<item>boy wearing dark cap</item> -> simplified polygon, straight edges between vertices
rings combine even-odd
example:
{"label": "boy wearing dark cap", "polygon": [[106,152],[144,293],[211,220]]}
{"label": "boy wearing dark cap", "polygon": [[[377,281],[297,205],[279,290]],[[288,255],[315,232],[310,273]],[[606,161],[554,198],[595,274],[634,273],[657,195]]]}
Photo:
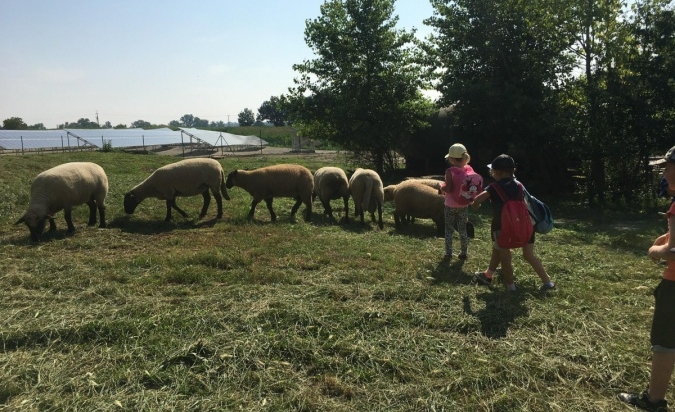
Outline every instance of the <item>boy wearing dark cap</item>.
{"label": "boy wearing dark cap", "polygon": [[[488,286],[492,284],[492,278],[497,268],[501,263],[502,273],[507,288],[512,291],[516,289],[513,277],[513,271],[511,249],[500,247],[497,242],[501,228],[501,216],[504,202],[493,185],[499,185],[508,199],[515,199],[522,196],[522,190],[514,175],[516,167],[513,157],[503,154],[496,157],[488,167],[496,182],[486,187],[484,191],[475,198],[471,208],[477,209],[485,200],[491,200],[493,214],[491,226],[491,233],[493,244],[490,262],[487,270],[476,274],[476,280]],[[535,236],[533,232],[529,242],[522,248],[523,256],[535,271],[542,281],[541,291],[548,291],[555,290],[555,285],[550,279],[542,263],[534,253],[534,246]]]}
{"label": "boy wearing dark cap", "polygon": [[[622,401],[644,410],[651,411],[666,412],[668,408],[665,396],[675,364],[675,236],[673,232],[675,228],[675,203],[671,203],[669,210],[666,214],[668,222],[668,232],[657,238],[648,251],[648,255],[655,263],[665,259],[667,265],[660,282],[654,292],[655,302],[650,337],[652,353],[652,361],[650,381],[646,390],[640,394],[636,393],[621,393],[617,396]],[[669,150],[660,162],[665,164],[664,176],[668,184],[668,190],[675,190],[675,146]]]}

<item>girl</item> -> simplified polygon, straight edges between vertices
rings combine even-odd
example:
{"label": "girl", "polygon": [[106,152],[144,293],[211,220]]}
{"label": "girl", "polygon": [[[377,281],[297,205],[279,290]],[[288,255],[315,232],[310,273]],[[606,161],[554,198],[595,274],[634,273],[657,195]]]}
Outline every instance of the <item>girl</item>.
{"label": "girl", "polygon": [[456,228],[460,236],[461,251],[457,258],[464,260],[468,258],[468,237],[467,233],[468,207],[476,196],[483,190],[483,178],[468,165],[470,157],[464,145],[458,143],[450,146],[448,153],[445,157],[451,165],[446,171],[444,182],[441,187],[441,191],[445,196],[445,259],[451,259],[453,254],[453,233]]}

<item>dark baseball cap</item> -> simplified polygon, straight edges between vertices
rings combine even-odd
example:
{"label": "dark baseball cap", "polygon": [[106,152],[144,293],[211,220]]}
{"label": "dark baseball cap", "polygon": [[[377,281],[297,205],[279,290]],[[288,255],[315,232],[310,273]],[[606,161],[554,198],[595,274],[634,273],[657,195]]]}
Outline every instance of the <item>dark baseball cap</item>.
{"label": "dark baseball cap", "polygon": [[494,159],[491,164],[486,165],[489,169],[500,170],[506,170],[515,169],[516,165],[514,160],[512,157],[505,154],[501,154]]}
{"label": "dark baseball cap", "polygon": [[673,147],[667,151],[663,158],[662,158],[652,164],[663,164],[667,162],[675,162],[675,146]]}

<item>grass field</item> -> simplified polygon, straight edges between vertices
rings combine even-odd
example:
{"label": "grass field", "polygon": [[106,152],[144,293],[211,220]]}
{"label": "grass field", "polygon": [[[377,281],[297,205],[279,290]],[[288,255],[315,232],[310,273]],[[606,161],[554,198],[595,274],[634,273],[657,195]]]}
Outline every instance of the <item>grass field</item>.
{"label": "grass field", "polygon": [[[643,390],[650,372],[649,328],[653,301],[651,293],[663,269],[646,258],[646,249],[665,228],[665,219],[654,214],[632,215],[607,212],[590,221],[582,210],[565,203],[551,203],[557,226],[549,235],[537,237],[537,252],[560,291],[541,296],[537,277],[520,256],[514,258],[518,292],[475,285],[471,274],[486,267],[490,251],[488,206],[469,214],[477,226],[468,261],[443,262],[443,244],[430,221],[418,220],[413,226],[399,231],[394,228],[391,204],[386,205],[384,230],[371,223],[333,224],[322,216],[319,201],[315,202],[312,223],[290,219],[291,199],[274,200],[278,221],[272,224],[264,204],[259,206],[253,224],[246,221],[251,197],[240,188],[231,189],[222,220],[215,221],[215,201],[204,220],[197,220],[202,197],[180,198],[177,203],[192,216],[164,223],[165,203],[147,198],[130,217],[123,214],[122,195],[158,167],[179,159],[166,156],[134,155],[112,152],[0,157],[0,410],[39,411],[267,410],[272,411],[630,411],[616,400],[618,390]],[[76,207],[73,217],[77,232],[67,236],[62,213],[57,214],[57,231],[32,244],[25,226],[14,224],[28,206],[30,181],[41,171],[66,161],[86,161],[101,164],[109,175],[108,228],[86,227],[87,206]],[[314,169],[324,165],[346,166],[344,159],[307,155],[271,157],[252,156],[221,159],[225,171],[289,162],[300,163]]]}

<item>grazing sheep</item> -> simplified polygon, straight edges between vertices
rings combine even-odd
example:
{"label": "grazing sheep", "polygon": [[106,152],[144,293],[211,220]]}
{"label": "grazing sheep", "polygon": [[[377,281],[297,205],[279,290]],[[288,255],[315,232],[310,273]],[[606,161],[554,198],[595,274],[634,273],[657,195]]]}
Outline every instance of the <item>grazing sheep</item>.
{"label": "grazing sheep", "polygon": [[364,212],[367,211],[371,214],[371,220],[375,220],[374,211],[378,210],[378,225],[381,230],[383,228],[382,215],[382,205],[384,198],[384,194],[383,185],[380,177],[374,170],[358,168],[354,172],[349,181],[349,185],[355,206],[355,215],[360,217],[362,223],[364,223]]}
{"label": "grazing sheep", "polygon": [[409,178],[395,185],[389,185],[384,188],[384,201],[389,202],[394,200],[394,194],[397,188],[401,184],[405,184],[410,182],[419,184],[423,184],[436,189],[440,190],[443,181],[435,179],[425,178]]}
{"label": "grazing sheep", "polygon": [[426,185],[417,183],[413,181],[400,183],[394,194],[394,203],[395,205],[394,216],[396,227],[400,228],[405,221],[407,215],[415,218],[432,219],[436,225],[439,236],[443,236],[445,227],[444,218],[444,196],[438,193],[438,190]]}
{"label": "grazing sheep", "polygon": [[250,222],[253,218],[257,204],[264,200],[270,213],[272,222],[276,221],[277,216],[273,209],[273,197],[290,197],[297,200],[291,210],[291,217],[293,217],[302,203],[306,205],[305,221],[310,221],[312,210],[312,195],[314,188],[314,179],[310,170],[303,166],[291,164],[279,164],[248,171],[244,170],[236,170],[229,173],[226,183],[227,188],[240,187],[247,191],[253,197],[248,218]]}
{"label": "grazing sheep", "polygon": [[330,202],[332,200],[342,198],[344,202],[345,222],[349,222],[348,213],[348,201],[350,196],[349,183],[348,179],[345,173],[341,168],[335,167],[323,167],[314,172],[314,192],[312,200],[318,196],[324,208],[324,213],[334,219]]}
{"label": "grazing sheep", "polygon": [[124,209],[127,214],[132,214],[136,208],[145,198],[152,197],[166,201],[166,207],[167,211],[165,221],[171,221],[171,208],[179,212],[183,217],[189,216],[176,205],[175,198],[180,197],[195,196],[201,194],[204,200],[203,206],[199,217],[202,218],[206,215],[211,199],[209,192],[210,188],[217,203],[217,219],[222,218],[222,198],[230,200],[225,185],[224,173],[219,162],[213,159],[204,158],[187,159],[164,166],[154,171],[149,177],[126,193],[124,197]]}
{"label": "grazing sheep", "polygon": [[[384,201],[389,202],[394,200],[394,195],[396,190],[400,185],[407,184],[421,184],[426,185],[440,191],[443,181],[435,179],[427,178],[409,178],[396,185],[389,185],[384,188]],[[410,216],[406,216],[405,220],[403,221],[405,225],[406,224],[414,222],[414,217]]]}
{"label": "grazing sheep", "polygon": [[40,173],[34,180],[31,186],[31,200],[26,212],[15,224],[24,223],[28,226],[33,241],[38,241],[45,227],[45,220],[49,219],[50,227],[49,232],[55,231],[56,227],[53,215],[63,209],[69,234],[75,230],[72,220],[72,207],[86,203],[89,207],[90,212],[88,225],[93,226],[96,222],[96,212],[98,208],[101,229],[106,227],[105,214],[105,201],[108,191],[108,179],[102,167],[94,163],[86,162],[73,162],[60,165]]}

